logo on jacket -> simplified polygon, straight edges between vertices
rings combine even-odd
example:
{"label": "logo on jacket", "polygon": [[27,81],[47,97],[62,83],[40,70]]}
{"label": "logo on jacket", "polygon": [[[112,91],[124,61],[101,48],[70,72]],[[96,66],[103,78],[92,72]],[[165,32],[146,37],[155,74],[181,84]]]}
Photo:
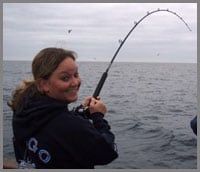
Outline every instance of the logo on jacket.
{"label": "logo on jacket", "polygon": [[46,150],[44,149],[40,149],[38,148],[38,144],[39,144],[36,138],[33,137],[29,139],[28,144],[28,149],[38,156],[40,160],[44,163],[48,163],[50,161],[51,157],[50,153]]}

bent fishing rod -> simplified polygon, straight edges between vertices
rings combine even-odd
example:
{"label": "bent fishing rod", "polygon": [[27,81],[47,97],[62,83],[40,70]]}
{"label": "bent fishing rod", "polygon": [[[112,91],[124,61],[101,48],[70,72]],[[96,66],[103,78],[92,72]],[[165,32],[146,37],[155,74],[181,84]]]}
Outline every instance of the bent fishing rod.
{"label": "bent fishing rod", "polygon": [[[114,54],[107,68],[103,73],[101,77],[93,94],[93,97],[96,98],[98,97],[104,84],[106,79],[108,75],[108,73],[114,61],[120,50],[124,44],[127,39],[133,31],[145,18],[154,13],[160,12],[162,11],[170,13],[178,17],[185,25],[188,29],[190,31],[192,31],[189,26],[184,20],[183,18],[176,13],[168,9],[157,9],[157,10],[149,12],[147,12],[147,14],[141,18],[138,22],[134,22],[134,25],[128,33],[124,38],[123,40],[120,40],[120,44],[118,48]],[[75,109],[79,112],[84,112],[84,110],[87,115],[88,113],[88,109],[83,107],[82,104]]]}
{"label": "bent fishing rod", "polygon": [[176,13],[168,9],[157,9],[157,10],[149,12],[147,12],[147,14],[141,18],[138,22],[134,22],[134,24],[135,24],[124,38],[120,43],[119,47],[118,48],[114,54],[105,72],[102,74],[101,79],[100,79],[98,84],[93,94],[93,97],[96,98],[98,97],[103,86],[108,75],[108,73],[114,61],[120,50],[124,44],[127,39],[133,31],[145,18],[154,13],[163,11],[168,12],[178,17],[186,26],[189,30],[190,31],[192,31],[186,22],[185,22],[183,18]]}

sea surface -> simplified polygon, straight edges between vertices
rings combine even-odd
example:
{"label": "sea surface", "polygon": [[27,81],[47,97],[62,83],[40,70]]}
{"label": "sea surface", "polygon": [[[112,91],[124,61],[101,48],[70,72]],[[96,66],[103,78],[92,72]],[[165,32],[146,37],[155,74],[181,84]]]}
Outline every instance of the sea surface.
{"label": "sea surface", "polygon": [[[108,165],[102,166],[98,166],[95,168],[112,169],[197,169],[197,138],[192,131],[190,127],[190,122],[197,113],[197,64],[157,63],[146,63],[114,62],[110,70],[106,81],[100,95],[107,107],[108,112],[105,117],[110,123],[112,131],[115,135],[119,158]],[[25,61],[3,61],[3,158],[14,158],[12,139],[12,126],[11,128],[12,113],[10,109],[7,105],[7,101],[9,101],[13,90],[24,79],[31,79],[31,62]],[[69,105],[72,107],[80,104],[83,98],[93,94],[95,88],[102,74],[108,66],[108,62],[77,62],[79,66],[79,71],[82,81],[82,85],[80,91],[79,99],[76,103]]]}

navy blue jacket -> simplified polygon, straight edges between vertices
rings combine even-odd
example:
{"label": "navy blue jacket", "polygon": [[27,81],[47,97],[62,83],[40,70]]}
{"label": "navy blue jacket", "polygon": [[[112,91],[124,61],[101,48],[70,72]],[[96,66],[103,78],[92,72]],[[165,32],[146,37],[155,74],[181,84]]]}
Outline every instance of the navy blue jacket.
{"label": "navy blue jacket", "polygon": [[191,120],[190,124],[193,131],[197,136],[197,116],[196,116]]}
{"label": "navy blue jacket", "polygon": [[59,169],[87,169],[94,168],[95,165],[104,165],[109,163],[118,157],[114,144],[114,134],[110,131],[110,127],[107,121],[103,117],[105,116],[100,113],[94,113],[91,120],[86,119],[74,112],[68,110],[67,104],[45,96],[41,96],[37,98],[25,98],[20,109],[13,114],[13,122],[14,144],[16,160],[19,162],[24,157],[24,153],[27,151],[28,158],[35,164],[36,168],[41,168],[48,169],[52,168]]}

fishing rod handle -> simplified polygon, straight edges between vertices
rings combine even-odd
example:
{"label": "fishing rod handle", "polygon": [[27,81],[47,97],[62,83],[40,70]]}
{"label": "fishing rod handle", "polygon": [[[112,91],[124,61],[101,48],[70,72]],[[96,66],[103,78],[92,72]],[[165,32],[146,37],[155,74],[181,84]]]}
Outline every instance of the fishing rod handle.
{"label": "fishing rod handle", "polygon": [[107,75],[107,71],[103,73],[99,82],[93,94],[93,97],[96,98],[98,97],[103,86],[108,74]]}

